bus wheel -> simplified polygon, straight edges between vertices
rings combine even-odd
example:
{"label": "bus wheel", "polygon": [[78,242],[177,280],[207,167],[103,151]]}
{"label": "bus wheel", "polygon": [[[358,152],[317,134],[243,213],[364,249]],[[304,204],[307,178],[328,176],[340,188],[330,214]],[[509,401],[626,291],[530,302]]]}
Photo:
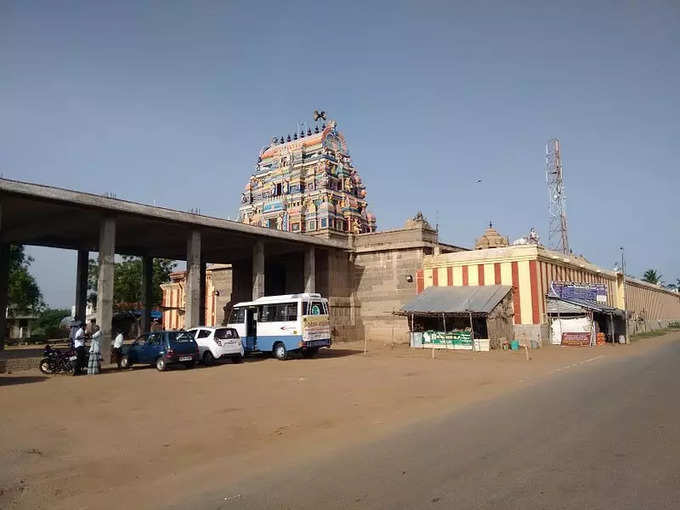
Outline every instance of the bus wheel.
{"label": "bus wheel", "polygon": [[287,356],[287,351],[284,344],[280,342],[279,342],[277,343],[276,343],[273,349],[273,353],[275,357],[279,360],[285,360]]}

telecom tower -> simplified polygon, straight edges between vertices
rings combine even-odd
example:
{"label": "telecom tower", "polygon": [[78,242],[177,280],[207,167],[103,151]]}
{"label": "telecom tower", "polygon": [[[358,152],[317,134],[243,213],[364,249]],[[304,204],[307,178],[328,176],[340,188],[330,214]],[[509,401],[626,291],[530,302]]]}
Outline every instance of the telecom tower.
{"label": "telecom tower", "polygon": [[570,254],[567,231],[566,207],[565,203],[566,199],[564,190],[563,173],[560,151],[560,144],[558,139],[550,139],[546,146],[546,176],[548,188],[549,217],[548,234],[548,244],[550,248],[565,254]]}

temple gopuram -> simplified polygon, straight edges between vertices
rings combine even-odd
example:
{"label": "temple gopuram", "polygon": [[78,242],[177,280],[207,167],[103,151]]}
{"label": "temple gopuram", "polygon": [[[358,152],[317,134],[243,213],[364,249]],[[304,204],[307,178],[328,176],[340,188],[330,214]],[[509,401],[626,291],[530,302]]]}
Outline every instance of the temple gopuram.
{"label": "temple gopuram", "polygon": [[250,178],[241,197],[239,219],[243,223],[286,231],[329,237],[375,232],[377,219],[367,211],[365,187],[351,160],[344,136],[338,131],[336,122],[331,120],[326,124],[325,112],[314,111],[314,127],[301,128],[292,135],[274,137],[270,145],[263,148],[260,152],[255,173]]}

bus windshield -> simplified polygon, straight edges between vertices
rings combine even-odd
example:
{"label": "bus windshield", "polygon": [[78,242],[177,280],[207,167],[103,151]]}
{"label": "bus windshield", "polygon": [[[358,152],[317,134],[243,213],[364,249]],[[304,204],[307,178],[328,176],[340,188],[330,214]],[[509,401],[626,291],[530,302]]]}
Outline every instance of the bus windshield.
{"label": "bus windshield", "polygon": [[321,300],[314,300],[306,303],[307,308],[306,315],[327,315],[328,312],[325,303]]}

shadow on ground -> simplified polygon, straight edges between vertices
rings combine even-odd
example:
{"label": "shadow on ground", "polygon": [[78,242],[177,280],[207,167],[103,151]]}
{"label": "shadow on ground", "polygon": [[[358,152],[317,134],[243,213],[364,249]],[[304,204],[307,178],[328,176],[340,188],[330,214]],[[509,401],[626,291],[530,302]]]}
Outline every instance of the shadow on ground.
{"label": "shadow on ground", "polygon": [[6,386],[39,382],[45,381],[49,377],[41,376],[17,376],[19,377],[11,376],[0,376],[0,386]]}
{"label": "shadow on ground", "polygon": [[316,358],[337,358],[362,354],[363,352],[362,350],[354,349],[338,349],[333,348],[329,349],[321,349],[318,354]]}

